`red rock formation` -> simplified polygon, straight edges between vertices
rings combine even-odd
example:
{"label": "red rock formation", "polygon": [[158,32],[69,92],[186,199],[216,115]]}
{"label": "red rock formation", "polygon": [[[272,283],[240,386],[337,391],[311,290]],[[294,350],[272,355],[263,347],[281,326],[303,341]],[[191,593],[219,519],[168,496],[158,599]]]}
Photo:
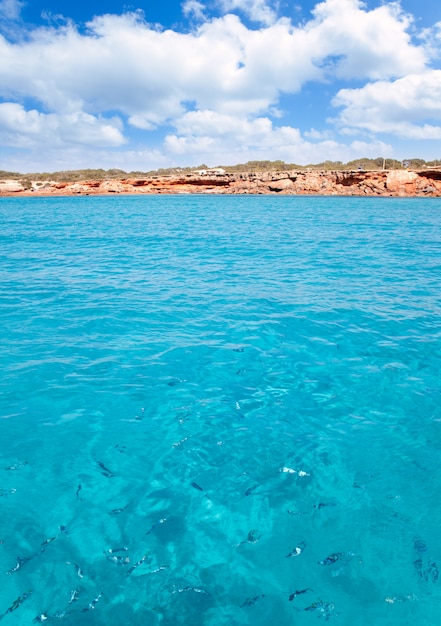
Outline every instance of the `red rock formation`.
{"label": "red rock formation", "polygon": [[92,195],[115,194],[187,194],[191,193],[242,194],[277,194],[282,195],[295,194],[299,195],[386,196],[441,196],[441,170],[434,169],[416,171],[402,170],[376,171],[293,171],[281,172],[222,174],[210,175],[190,174],[178,176],[154,176],[137,179],[107,180],[96,180],[77,182],[57,182],[33,183],[31,187],[17,180],[0,181],[0,196],[34,195]]}

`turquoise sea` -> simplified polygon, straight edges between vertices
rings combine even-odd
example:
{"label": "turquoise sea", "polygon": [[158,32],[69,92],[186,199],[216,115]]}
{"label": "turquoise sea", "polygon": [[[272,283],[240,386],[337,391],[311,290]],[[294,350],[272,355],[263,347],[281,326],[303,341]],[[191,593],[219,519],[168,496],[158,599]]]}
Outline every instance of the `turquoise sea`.
{"label": "turquoise sea", "polygon": [[3,198],[0,203],[0,613],[3,625],[18,626],[42,622],[71,625],[304,626],[328,622],[348,626],[438,625],[441,619],[441,203],[435,199],[208,196]]}

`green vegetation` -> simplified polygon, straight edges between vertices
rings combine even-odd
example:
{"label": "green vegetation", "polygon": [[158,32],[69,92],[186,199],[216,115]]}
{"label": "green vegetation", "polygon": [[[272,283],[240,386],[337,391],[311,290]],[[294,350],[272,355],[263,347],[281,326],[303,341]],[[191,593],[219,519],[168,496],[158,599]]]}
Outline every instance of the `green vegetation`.
{"label": "green vegetation", "polygon": [[18,179],[22,177],[22,174],[15,172],[10,172],[2,170],[0,170],[0,179],[14,179],[14,180]]}
{"label": "green vegetation", "polygon": [[117,169],[111,169],[107,170],[101,169],[84,169],[80,170],[75,170],[61,171],[53,173],[43,173],[27,174],[24,178],[35,181],[45,181],[50,180],[58,182],[72,182],[88,180],[97,180],[120,179],[125,177],[128,175],[123,170]]}
{"label": "green vegetation", "polygon": [[252,172],[267,172],[276,171],[299,170],[306,169],[302,166],[294,164],[287,164],[280,160],[273,161],[266,160],[262,161],[250,161],[244,164],[239,164],[232,166],[219,166],[227,172],[229,173]]}
{"label": "green vegetation", "polygon": [[[288,171],[292,170],[299,171],[311,170],[324,171],[352,171],[356,170],[369,171],[388,169],[422,169],[436,167],[441,167],[441,160],[426,161],[418,158],[407,159],[402,161],[380,157],[375,159],[363,158],[357,159],[344,164],[340,161],[325,161],[321,163],[303,166],[295,164],[288,164],[280,160],[271,161],[267,160],[259,161],[250,161],[246,163],[232,166],[216,166],[228,173]],[[20,181],[25,187],[30,186],[30,181],[38,181],[73,182],[91,180],[110,180],[130,178],[156,177],[187,175],[199,170],[210,169],[207,165],[203,164],[195,167],[179,167],[161,168],[157,170],[144,172],[136,171],[126,172],[120,169],[90,169],[72,170],[49,173],[34,173],[24,174],[0,170],[0,180],[10,179]]]}

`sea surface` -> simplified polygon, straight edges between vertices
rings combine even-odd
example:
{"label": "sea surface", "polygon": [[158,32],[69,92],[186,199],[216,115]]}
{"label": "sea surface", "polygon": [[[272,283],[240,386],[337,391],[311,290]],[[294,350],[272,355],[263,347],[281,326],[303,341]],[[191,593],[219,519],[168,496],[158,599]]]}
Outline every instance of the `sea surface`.
{"label": "sea surface", "polygon": [[2,625],[20,626],[40,622],[70,626],[235,626],[312,625],[328,622],[344,626],[428,626],[441,624],[441,201],[436,199],[208,196],[179,195],[146,197],[4,198],[0,201],[0,610]]}

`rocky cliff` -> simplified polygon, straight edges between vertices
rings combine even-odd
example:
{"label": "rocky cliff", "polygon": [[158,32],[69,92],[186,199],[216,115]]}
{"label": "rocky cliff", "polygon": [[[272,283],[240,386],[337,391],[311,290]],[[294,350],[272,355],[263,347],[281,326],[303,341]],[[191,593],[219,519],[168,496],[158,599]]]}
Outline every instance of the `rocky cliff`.
{"label": "rocky cliff", "polygon": [[427,169],[422,170],[348,171],[293,171],[264,173],[206,174],[188,174],[181,176],[153,176],[142,178],[114,180],[91,180],[80,182],[23,182],[15,180],[0,181],[0,195],[6,196],[79,195],[126,194],[172,194],[193,193],[238,194],[278,194],[364,196],[441,196],[441,169]]}

